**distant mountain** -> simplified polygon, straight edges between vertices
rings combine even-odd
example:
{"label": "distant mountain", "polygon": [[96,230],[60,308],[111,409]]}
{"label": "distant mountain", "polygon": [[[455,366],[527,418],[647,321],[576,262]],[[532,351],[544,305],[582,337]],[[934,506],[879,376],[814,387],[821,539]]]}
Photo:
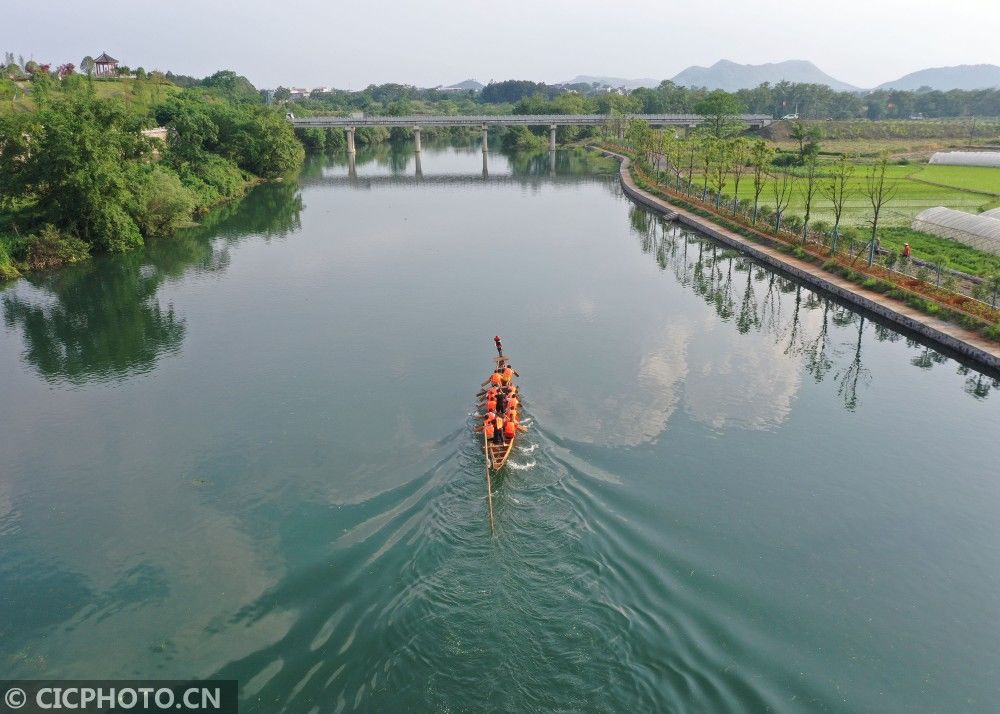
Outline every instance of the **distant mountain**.
{"label": "distant mountain", "polygon": [[655,88],[660,84],[660,80],[648,78],[631,79],[615,77],[601,76],[578,75],[572,79],[564,82],[558,83],[563,85],[578,84],[586,84],[591,85],[595,83],[615,88],[619,87],[623,87],[627,89],[635,89],[641,87]]}
{"label": "distant mountain", "polygon": [[485,85],[473,79],[468,79],[443,88],[444,90],[457,91],[480,91]]}
{"label": "distant mountain", "polygon": [[795,60],[757,65],[748,65],[738,64],[728,60],[721,60],[708,68],[697,66],[688,67],[671,80],[676,84],[689,87],[704,87],[729,91],[754,88],[765,82],[776,83],[783,81],[826,85],[837,91],[860,91],[858,88],[829,76],[809,61]]}
{"label": "distant mountain", "polygon": [[1000,87],[1000,66],[989,64],[979,64],[977,65],[963,65],[923,69],[906,75],[898,79],[879,85],[876,89],[916,90],[925,87],[943,91],[952,89],[971,90]]}

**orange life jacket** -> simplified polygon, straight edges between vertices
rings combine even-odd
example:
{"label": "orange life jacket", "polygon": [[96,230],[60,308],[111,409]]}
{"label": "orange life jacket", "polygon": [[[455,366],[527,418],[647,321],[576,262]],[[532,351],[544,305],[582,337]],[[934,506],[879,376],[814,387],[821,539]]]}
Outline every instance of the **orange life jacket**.
{"label": "orange life jacket", "polygon": [[494,385],[499,385],[501,381],[501,376],[498,372],[493,372],[490,378],[490,382]]}
{"label": "orange life jacket", "polygon": [[497,407],[497,403],[495,399],[488,399],[486,403],[487,407],[487,411],[495,411]]}
{"label": "orange life jacket", "polygon": [[494,435],[494,427],[492,421],[487,421],[484,425],[484,433],[487,438],[491,439]]}
{"label": "orange life jacket", "polygon": [[505,437],[510,438],[514,438],[516,431],[516,426],[514,420],[508,419],[505,423],[504,429],[504,433]]}
{"label": "orange life jacket", "polygon": [[487,399],[495,399],[498,392],[498,389],[495,387],[490,387],[486,392]]}

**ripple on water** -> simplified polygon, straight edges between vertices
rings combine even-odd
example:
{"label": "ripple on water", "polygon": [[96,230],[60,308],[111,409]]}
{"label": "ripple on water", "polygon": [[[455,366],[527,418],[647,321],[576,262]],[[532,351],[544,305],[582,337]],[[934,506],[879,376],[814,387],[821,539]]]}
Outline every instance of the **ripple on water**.
{"label": "ripple on water", "polygon": [[426,472],[404,486],[357,506],[354,523],[332,544],[329,559],[290,576],[268,600],[298,607],[298,619],[283,640],[231,667],[244,671],[253,663],[259,673],[244,688],[248,702],[280,702],[290,710],[306,710],[318,702],[322,709],[448,709],[457,701],[475,711],[664,709],[682,703],[700,709],[778,708],[782,703],[762,686],[749,660],[780,657],[780,644],[767,639],[733,609],[736,585],[723,576],[706,579],[704,555],[682,541],[666,552],[657,532],[665,527],[663,516],[651,517],[619,487],[621,477],[589,464],[570,444],[557,444],[543,432],[533,429],[531,465],[503,471],[494,485],[496,535],[491,538],[486,515],[484,465],[477,441],[463,432],[442,445],[444,456]]}

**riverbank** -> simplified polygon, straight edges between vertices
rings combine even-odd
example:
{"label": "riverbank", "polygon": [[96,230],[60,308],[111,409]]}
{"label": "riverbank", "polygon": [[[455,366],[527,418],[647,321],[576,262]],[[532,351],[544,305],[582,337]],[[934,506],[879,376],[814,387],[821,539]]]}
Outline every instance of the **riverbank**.
{"label": "riverbank", "polygon": [[623,190],[630,199],[671,219],[696,229],[808,284],[869,311],[907,330],[914,332],[967,358],[993,369],[1000,369],[1000,344],[994,340],[948,321],[924,313],[907,303],[861,285],[826,269],[827,264],[816,265],[816,257],[800,250],[798,255],[788,254],[789,247],[760,233],[756,242],[712,220],[679,205],[680,201],[669,201],[642,188],[633,176],[632,161],[628,156],[597,146],[592,148],[621,161],[619,175]]}

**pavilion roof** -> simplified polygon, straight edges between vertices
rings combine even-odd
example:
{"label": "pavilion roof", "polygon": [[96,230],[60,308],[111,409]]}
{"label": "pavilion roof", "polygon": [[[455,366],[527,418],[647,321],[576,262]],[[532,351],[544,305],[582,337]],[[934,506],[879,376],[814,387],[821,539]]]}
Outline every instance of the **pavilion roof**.
{"label": "pavilion roof", "polygon": [[105,52],[104,52],[94,60],[95,64],[117,64],[118,60],[115,59],[109,55]]}

